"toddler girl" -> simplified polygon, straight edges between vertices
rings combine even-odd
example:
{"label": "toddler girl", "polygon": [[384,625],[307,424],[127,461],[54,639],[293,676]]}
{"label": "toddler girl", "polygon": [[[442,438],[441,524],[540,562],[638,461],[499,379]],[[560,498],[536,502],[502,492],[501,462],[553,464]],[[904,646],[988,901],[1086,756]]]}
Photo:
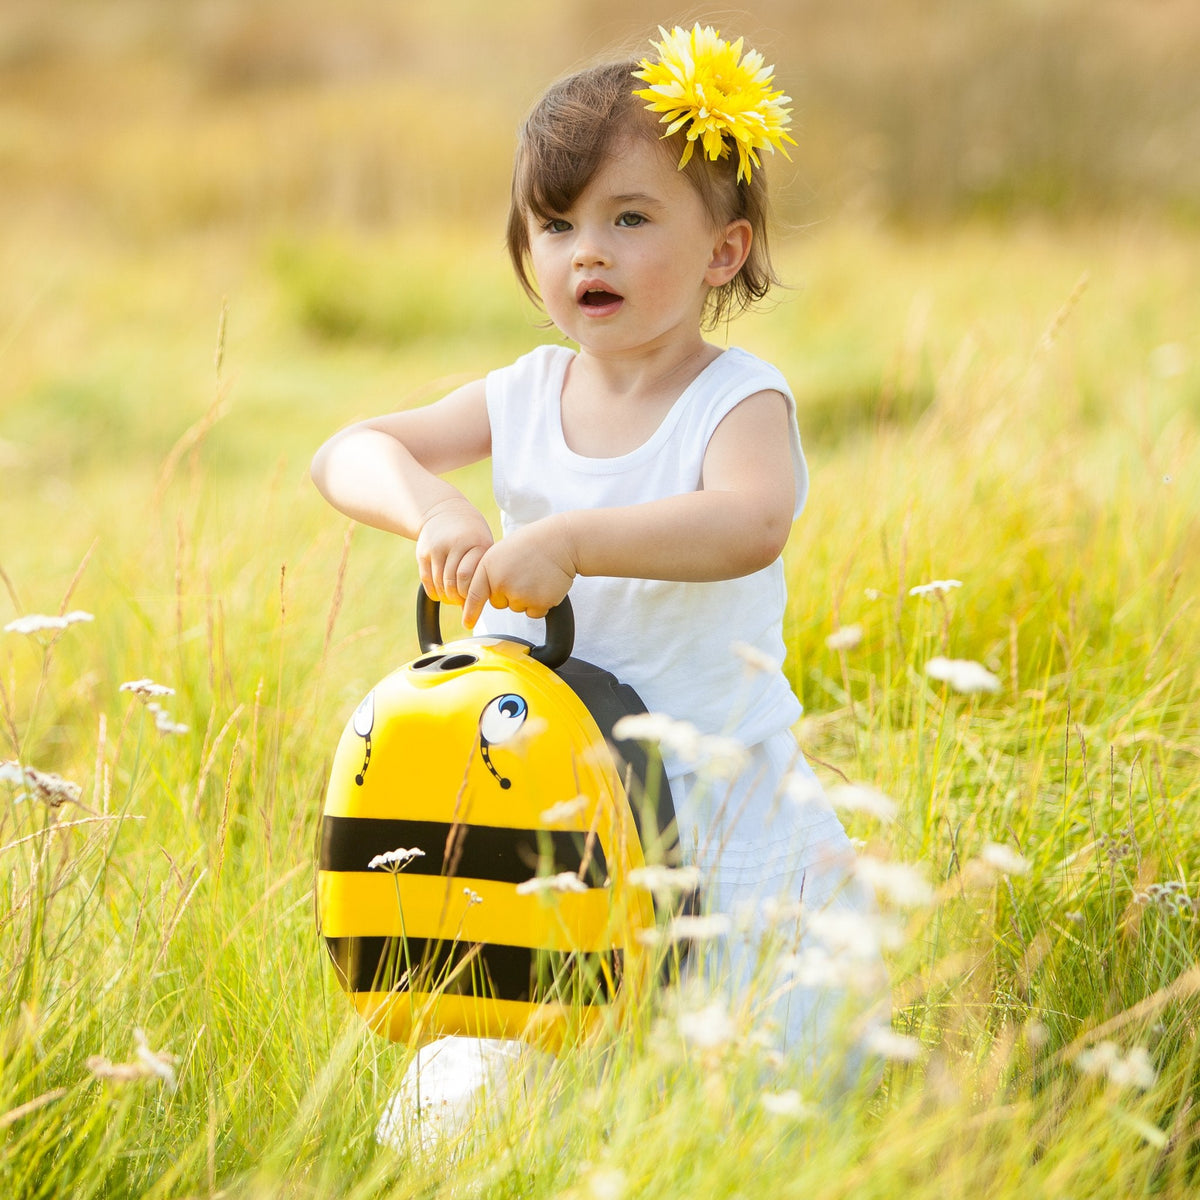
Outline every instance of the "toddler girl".
{"label": "toddler girl", "polygon": [[[745,992],[768,924],[792,952],[804,945],[795,911],[864,911],[848,839],[798,750],[790,729],[802,710],[783,673],[785,582],[781,551],[806,498],[808,479],[788,383],[776,368],[739,348],[720,349],[703,332],[764,296],[775,280],[767,243],[767,195],[760,151],[784,147],[787,110],[759,56],[698,27],[663,35],[658,61],[610,63],[579,72],[549,87],[520,131],[506,241],[518,278],[564,338],[578,346],[546,345],[425,407],[359,423],[333,437],[314,456],[313,478],[326,499],[353,518],[415,540],[420,578],[431,597],[463,607],[464,625],[541,641],[531,623],[570,593],[576,624],[575,653],[633,686],[652,713],[667,714],[701,737],[667,737],[662,748],[686,858],[702,868],[706,907],[734,917],[725,964],[737,996]],[[814,1055],[820,1048],[823,1013],[839,1000],[801,967],[800,985],[784,989],[768,1018],[789,1051]],[[503,537],[495,541],[487,520],[442,474],[490,456]],[[706,772],[704,751],[718,737],[744,747],[734,779]]]}

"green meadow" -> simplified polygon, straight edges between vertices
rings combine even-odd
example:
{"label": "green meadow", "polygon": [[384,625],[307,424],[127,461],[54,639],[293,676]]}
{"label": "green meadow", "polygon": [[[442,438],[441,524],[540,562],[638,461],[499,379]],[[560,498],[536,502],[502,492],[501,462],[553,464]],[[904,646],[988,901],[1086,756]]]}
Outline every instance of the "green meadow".
{"label": "green meadow", "polygon": [[[835,1094],[765,1048],[754,1010],[776,978],[697,1039],[694,996],[662,992],[595,1041],[573,1047],[521,1097],[431,1159],[378,1146],[373,1129],[412,1052],[371,1034],[340,991],[314,925],[315,843],[330,763],[341,729],[369,687],[416,654],[411,547],[344,520],[321,502],[306,475],[315,446],[358,416],[422,403],[551,337],[514,283],[500,243],[511,131],[538,86],[505,74],[481,123],[476,176],[460,170],[476,143],[461,127],[421,151],[410,114],[428,79],[383,74],[362,44],[385,56],[414,35],[450,53],[455,39],[427,11],[393,26],[368,2],[349,6],[345,72],[315,8],[192,6],[184,34],[142,4],[81,4],[73,25],[21,4],[6,18],[0,106],[0,620],[85,613],[61,627],[0,632],[0,760],[57,776],[46,792],[7,766],[0,780],[0,1191],[11,1197],[871,1197],[1192,1196],[1200,1169],[1200,602],[1200,236],[1184,190],[1121,157],[1131,144],[1076,116],[1079,137],[1094,139],[1093,175],[993,172],[987,187],[928,196],[887,169],[813,191],[840,132],[815,57],[840,43],[817,21],[797,102],[813,87],[812,155],[781,166],[780,288],[768,306],[713,335],[774,359],[794,384],[812,494],[789,542],[788,670],[806,711],[796,733],[827,787],[876,801],[842,813],[879,873],[881,907],[901,934],[889,949],[894,1031],[859,1087]],[[1186,8],[1166,3],[1128,48],[1197,45]],[[590,54],[561,14],[536,36],[550,76]],[[997,690],[961,691],[926,669],[938,657],[981,663]],[[1181,65],[1156,58],[1163,111],[1180,112]],[[487,466],[462,473],[461,486],[491,512]],[[617,4],[598,45],[643,29]],[[948,138],[913,144],[936,169],[958,153]],[[148,703],[120,685],[145,678],[174,690]],[[765,3],[746,34],[777,30],[785,19]],[[1116,79],[1098,44],[1089,43],[1095,79]],[[485,47],[462,47],[462,70],[482,69]],[[1077,7],[1061,4],[1050,33],[1069,31]],[[1107,180],[1104,204],[1078,199]]]}

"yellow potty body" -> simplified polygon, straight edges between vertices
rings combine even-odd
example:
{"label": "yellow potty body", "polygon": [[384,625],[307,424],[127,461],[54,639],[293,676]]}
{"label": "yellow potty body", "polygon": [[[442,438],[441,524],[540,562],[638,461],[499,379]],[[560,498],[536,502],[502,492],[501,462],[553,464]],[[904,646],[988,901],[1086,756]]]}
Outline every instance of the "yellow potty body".
{"label": "yellow potty body", "polygon": [[638,938],[656,920],[650,893],[628,886],[628,871],[649,861],[675,861],[673,812],[665,776],[636,743],[613,744],[612,725],[623,714],[645,710],[635,692],[595,666],[568,657],[573,633],[569,605],[552,611],[544,648],[501,637],[472,637],[441,645],[436,606],[420,593],[418,611],[422,655],[382,679],[355,710],[336,749],[322,819],[317,888],[318,923],[342,986],[374,1029],[395,1040],[421,1042],[449,1034],[522,1038],[554,1047],[571,1028],[591,1029],[624,988],[627,996],[648,976],[651,955]]}

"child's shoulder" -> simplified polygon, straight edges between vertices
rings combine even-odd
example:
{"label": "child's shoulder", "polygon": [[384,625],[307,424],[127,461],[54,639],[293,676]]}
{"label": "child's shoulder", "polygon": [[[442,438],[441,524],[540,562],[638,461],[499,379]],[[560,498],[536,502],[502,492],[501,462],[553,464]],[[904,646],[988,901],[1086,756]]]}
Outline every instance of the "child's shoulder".
{"label": "child's shoulder", "polygon": [[510,373],[516,375],[564,370],[569,362],[576,356],[576,351],[567,346],[548,343],[537,346],[526,352],[510,363],[497,369],[491,374]]}
{"label": "child's shoulder", "polygon": [[484,382],[487,407],[494,425],[502,420],[505,414],[519,415],[526,422],[536,413],[545,411],[547,416],[561,394],[569,365],[576,353],[567,346],[546,344],[535,347],[511,362],[488,373]]}
{"label": "child's shoulder", "polygon": [[791,401],[792,392],[785,376],[773,363],[741,347],[730,346],[711,365],[716,368],[712,382],[723,389],[728,388],[742,391],[745,396],[758,391],[777,390]]}

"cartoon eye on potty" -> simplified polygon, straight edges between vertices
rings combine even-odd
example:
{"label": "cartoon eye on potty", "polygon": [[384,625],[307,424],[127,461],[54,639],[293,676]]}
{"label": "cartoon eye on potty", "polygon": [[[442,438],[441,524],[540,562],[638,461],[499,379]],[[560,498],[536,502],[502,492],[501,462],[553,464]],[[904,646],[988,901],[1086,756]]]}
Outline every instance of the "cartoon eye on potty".
{"label": "cartoon eye on potty", "polygon": [[470,637],[442,646],[438,605],[418,593],[419,657],[383,678],[351,716],[335,752],[322,818],[316,895],[318,924],[340,983],[371,1027],[392,1039],[419,1043],[450,1034],[524,1038],[554,1047],[571,1028],[592,1028],[612,1004],[634,997],[654,966],[638,935],[657,921],[649,892],[628,886],[629,871],[650,861],[677,862],[673,805],[662,767],[636,744],[612,742],[612,725],[624,714],[646,711],[635,692],[598,667],[570,657],[574,629],[568,601],[551,611],[543,646],[503,637]]}
{"label": "cartoon eye on potty", "polygon": [[366,772],[370,764],[371,750],[371,738],[374,722],[374,691],[368,693],[355,711],[351,719],[351,726],[356,734],[364,740],[363,762],[360,770],[355,777],[355,782],[360,786],[364,785]]}
{"label": "cartoon eye on potty", "polygon": [[491,746],[504,743],[515,737],[525,723],[528,710],[525,700],[519,695],[508,693],[491,701],[484,709],[479,722],[481,752],[488,769],[504,789],[511,787],[511,780],[501,776],[492,763],[490,755]]}

